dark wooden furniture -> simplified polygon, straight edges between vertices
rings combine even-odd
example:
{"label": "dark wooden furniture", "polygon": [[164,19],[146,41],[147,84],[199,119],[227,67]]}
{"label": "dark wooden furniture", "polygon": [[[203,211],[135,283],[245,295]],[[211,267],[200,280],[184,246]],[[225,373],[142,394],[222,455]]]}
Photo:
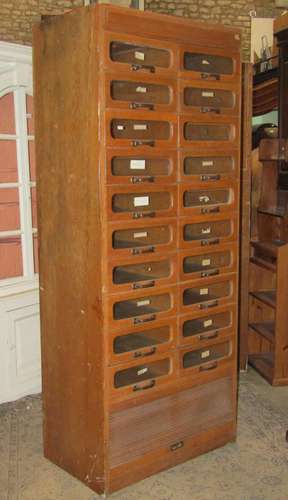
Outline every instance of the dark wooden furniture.
{"label": "dark wooden furniture", "polygon": [[236,387],[239,184],[239,156],[241,71],[239,31],[215,25],[211,26],[182,19],[102,5],[78,9],[62,16],[45,17],[34,31],[34,54],[40,245],[40,286],[43,366],[44,430],[45,456],[99,492],[110,492],[235,439],[236,425]]}

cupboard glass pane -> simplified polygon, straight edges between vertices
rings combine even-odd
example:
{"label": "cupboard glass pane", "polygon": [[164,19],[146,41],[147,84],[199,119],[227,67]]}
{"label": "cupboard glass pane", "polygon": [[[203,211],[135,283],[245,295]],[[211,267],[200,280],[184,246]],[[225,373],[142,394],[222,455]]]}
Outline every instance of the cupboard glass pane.
{"label": "cupboard glass pane", "polygon": [[136,64],[155,67],[169,68],[170,64],[170,54],[168,50],[160,49],[147,46],[129,43],[118,41],[112,41],[110,45],[110,57],[112,61],[117,62],[132,64]]}
{"label": "cupboard glass pane", "polygon": [[231,57],[214,55],[202,53],[184,52],[184,69],[192,71],[206,73],[212,73],[218,75],[229,75],[233,74],[234,67],[233,63],[233,59]]}
{"label": "cupboard glass pane", "polygon": [[15,123],[14,100],[13,92],[0,97],[0,134],[16,134]]}
{"label": "cupboard glass pane", "polygon": [[169,358],[162,360],[156,361],[151,363],[143,364],[116,372],[114,378],[114,386],[117,388],[139,383],[152,378],[153,379],[169,374],[170,370],[170,362]]}
{"label": "cupboard glass pane", "polygon": [[22,276],[23,274],[22,249],[21,244],[21,236],[14,237],[0,238],[0,279],[4,279],[18,277]]}
{"label": "cupboard glass pane", "polygon": [[113,350],[115,354],[120,354],[144,348],[151,347],[168,342],[170,339],[170,330],[169,326],[164,326],[162,327],[150,329],[136,333],[130,333],[119,336],[115,338],[113,345]]}
{"label": "cupboard glass pane", "polygon": [[138,103],[149,104],[158,104],[162,105],[169,104],[170,100],[170,90],[167,85],[151,84],[152,83],[139,82],[120,80],[112,80],[110,90],[112,99],[115,100],[126,101]]}
{"label": "cupboard glass pane", "polygon": [[4,231],[15,230],[20,229],[20,223],[19,200],[19,194],[17,188],[0,188],[0,231]]}
{"label": "cupboard glass pane", "polygon": [[0,139],[0,183],[9,183],[18,182],[17,159],[16,140],[6,140]]}

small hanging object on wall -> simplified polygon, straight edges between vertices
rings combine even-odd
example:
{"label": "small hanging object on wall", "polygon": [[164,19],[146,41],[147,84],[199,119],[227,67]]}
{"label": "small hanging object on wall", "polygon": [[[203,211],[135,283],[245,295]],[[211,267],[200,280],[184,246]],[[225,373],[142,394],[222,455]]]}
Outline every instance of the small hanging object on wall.
{"label": "small hanging object on wall", "polygon": [[271,59],[272,55],[271,50],[268,44],[268,39],[267,35],[263,35],[262,37],[261,35],[261,51],[260,55],[261,61],[263,61],[260,66],[260,72],[264,72],[270,70],[268,69],[272,69],[272,64]]}

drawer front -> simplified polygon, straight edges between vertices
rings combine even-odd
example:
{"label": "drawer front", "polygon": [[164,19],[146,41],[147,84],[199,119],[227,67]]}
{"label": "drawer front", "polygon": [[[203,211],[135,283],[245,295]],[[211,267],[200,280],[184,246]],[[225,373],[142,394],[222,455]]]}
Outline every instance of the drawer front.
{"label": "drawer front", "polygon": [[108,184],[126,184],[133,185],[147,185],[171,182],[175,182],[177,177],[177,152],[172,150],[152,150],[143,154],[131,153],[131,148],[124,151],[107,150],[106,155],[104,171],[106,172],[106,179]]}
{"label": "drawer front", "polygon": [[144,110],[160,112],[162,111],[175,112],[177,108],[177,91],[176,80],[162,80],[159,82],[154,78],[141,75],[123,75],[118,73],[105,75],[105,99],[107,108],[111,108],[139,110]]}
{"label": "drawer front", "polygon": [[105,336],[107,342],[108,358],[110,362],[114,364],[129,361],[143,359],[153,359],[155,356],[175,347],[177,338],[177,323],[176,318],[170,318],[168,322],[165,320],[157,321],[151,326],[143,326],[125,329],[120,331],[108,331]]}
{"label": "drawer front", "polygon": [[236,209],[238,206],[238,187],[236,187],[234,183],[227,183],[227,181],[218,181],[217,185],[210,186],[209,184],[195,184],[191,185],[185,184],[180,187],[180,212],[182,215],[195,214],[213,214],[229,212]]}
{"label": "drawer front", "polygon": [[144,395],[152,391],[173,380],[177,374],[178,370],[177,358],[175,353],[169,353],[159,356],[155,356],[152,360],[144,359],[141,361],[138,360],[115,367],[111,367],[109,370],[110,386],[110,395],[114,400],[118,398],[121,399],[126,398],[137,397],[142,394]]}
{"label": "drawer front", "polygon": [[236,279],[235,275],[213,279],[208,279],[184,284],[180,286],[179,296],[180,304],[181,313],[187,313],[190,311],[207,311],[212,310],[216,307],[235,302],[236,298]]}
{"label": "drawer front", "polygon": [[239,128],[238,119],[232,117],[211,118],[203,116],[196,116],[193,118],[186,115],[186,116],[180,118],[180,143],[182,147],[196,147],[200,145],[206,148],[214,148],[221,147],[225,148],[230,147],[236,147],[239,142]]}
{"label": "drawer front", "polygon": [[110,295],[107,299],[108,310],[106,317],[107,323],[116,328],[132,327],[142,325],[152,325],[157,320],[176,315],[178,310],[178,293],[176,287],[173,286],[168,288],[161,288],[161,290],[144,290],[120,294],[122,295]]}
{"label": "drawer front", "polygon": [[152,118],[151,113],[140,111],[137,112],[137,119],[134,111],[124,111],[119,114],[107,112],[105,117],[106,125],[106,136],[108,146],[119,147],[129,147],[136,151],[140,148],[144,148],[145,151],[155,147],[175,147],[177,142],[177,115],[160,113],[157,118]]}
{"label": "drawer front", "polygon": [[[109,459],[112,468],[123,467],[118,473],[120,478],[128,470],[127,463],[142,459],[151,463],[160,460],[159,469],[161,469],[161,460],[167,462],[170,456],[174,457],[185,451],[190,439],[200,435],[204,432],[210,431],[231,421],[235,418],[233,409],[234,405],[233,386],[232,376],[230,375],[212,381],[182,390],[147,403],[122,409],[110,414],[110,422]],[[190,451],[185,460],[191,457],[193,451]],[[134,470],[143,470],[141,465]],[[195,449],[195,441],[191,447]],[[154,451],[155,457],[150,457]],[[146,460],[149,455],[151,460]],[[174,446],[179,443],[178,448]]]}
{"label": "drawer front", "polygon": [[131,220],[148,219],[169,216],[177,216],[177,186],[175,185],[157,187],[155,186],[141,186],[107,187],[107,212],[109,220]]}
{"label": "drawer front", "polygon": [[208,216],[194,217],[192,223],[191,218],[180,218],[180,225],[179,235],[180,241],[180,248],[188,248],[201,247],[206,250],[206,247],[215,246],[224,243],[236,241],[238,237],[238,214],[223,214],[222,216],[215,214],[211,220]]}
{"label": "drawer front", "polygon": [[241,68],[239,54],[230,54],[223,50],[214,48],[212,49],[207,49],[207,47],[199,48],[183,46],[180,51],[180,66],[183,78],[191,78],[202,81],[204,85],[208,82],[235,82],[239,81]]}
{"label": "drawer front", "polygon": [[204,347],[199,347],[196,349],[184,349],[180,351],[180,373],[184,376],[191,372],[196,374],[200,372],[208,372],[216,370],[225,362],[230,361],[234,358],[234,343],[232,339],[226,338],[227,339],[222,339],[215,341],[211,344]]}
{"label": "drawer front", "polygon": [[208,115],[233,115],[237,116],[239,113],[239,94],[236,89],[228,85],[221,84],[221,87],[211,84],[206,85],[202,83],[187,81],[181,81],[180,88],[181,108],[183,112],[190,112]]}
{"label": "drawer front", "polygon": [[178,59],[176,47],[171,44],[154,40],[144,39],[133,35],[133,37],[120,34],[106,33],[104,41],[103,62],[105,67],[113,71],[124,71],[128,73],[140,75],[144,74],[164,76],[167,75],[175,75],[177,68]]}
{"label": "drawer front", "polygon": [[123,291],[131,291],[145,289],[149,289],[178,282],[178,255],[174,253],[161,256],[154,257],[148,254],[136,259],[129,258],[121,261],[117,260],[108,262],[106,275],[108,278],[107,283],[107,287],[110,292],[115,293]]}
{"label": "drawer front", "polygon": [[210,312],[205,311],[187,315],[180,317],[179,326],[179,338],[181,344],[187,344],[195,346],[205,345],[210,342],[227,336],[228,335],[236,335],[237,330],[236,317],[236,306],[225,306],[223,307],[219,307]]}
{"label": "drawer front", "polygon": [[176,219],[162,219],[158,222],[146,219],[135,222],[112,224],[108,224],[108,253],[113,258],[127,257],[136,258],[143,255],[153,256],[162,252],[169,252],[176,249],[177,241],[177,223]]}
{"label": "drawer front", "polygon": [[204,279],[211,276],[221,275],[227,273],[235,272],[237,267],[237,252],[236,245],[230,245],[224,245],[214,248],[213,246],[204,251],[203,250],[185,251],[180,253],[180,261],[179,265],[180,275],[180,280],[184,281],[201,278]]}
{"label": "drawer front", "polygon": [[180,178],[182,182],[199,181],[212,184],[227,179],[231,179],[235,180],[239,175],[239,168],[238,153],[234,151],[220,150],[212,151],[207,153],[207,150],[203,155],[203,150],[195,151],[193,148],[193,154],[191,150],[185,151],[182,150],[180,156]]}

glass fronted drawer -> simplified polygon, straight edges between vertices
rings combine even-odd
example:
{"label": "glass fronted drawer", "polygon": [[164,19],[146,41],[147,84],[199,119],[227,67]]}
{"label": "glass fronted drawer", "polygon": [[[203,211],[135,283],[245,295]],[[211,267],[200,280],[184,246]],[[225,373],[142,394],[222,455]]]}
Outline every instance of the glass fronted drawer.
{"label": "glass fronted drawer", "polygon": [[166,288],[161,288],[161,291],[146,291],[130,293],[123,293],[120,300],[117,294],[108,297],[109,307],[108,321],[110,320],[112,325],[117,326],[125,325],[132,326],[151,323],[168,315],[172,316],[176,314],[177,306],[177,297],[173,286],[168,289]]}
{"label": "glass fronted drawer", "polygon": [[234,210],[236,203],[236,194],[235,186],[231,187],[226,184],[222,184],[223,187],[220,187],[220,180],[216,188],[207,188],[209,189],[201,188],[195,189],[196,185],[190,186],[181,186],[181,195],[182,203],[181,210],[184,215],[190,213],[197,213],[204,214],[224,212]]}
{"label": "glass fronted drawer", "polygon": [[216,250],[212,250],[201,254],[188,252],[181,253],[180,262],[181,260],[180,277],[181,281],[208,277],[235,271],[237,259],[236,258],[235,251],[232,247],[227,245]]}
{"label": "glass fronted drawer", "polygon": [[108,262],[107,268],[107,272],[110,277],[108,285],[112,292],[134,290],[152,288],[170,283],[178,280],[178,263],[176,254],[168,254],[168,255],[155,258],[154,259],[150,256],[142,256],[140,262],[131,263],[131,257],[124,261]]}
{"label": "glass fronted drawer", "polygon": [[107,139],[108,145],[115,146],[128,146],[136,149],[145,148],[153,148],[159,146],[176,146],[177,132],[177,116],[173,114],[169,115],[161,114],[161,119],[151,119],[151,114],[147,115],[147,112],[141,111],[137,112],[137,119],[133,118],[134,111],[123,112],[119,118],[107,111],[106,117],[107,123]]}
{"label": "glass fronted drawer", "polygon": [[150,361],[143,360],[142,363],[138,362],[128,363],[125,367],[121,366],[110,368],[110,388],[112,399],[127,397],[133,397],[146,394],[155,388],[167,383],[175,375],[177,363],[176,362],[176,358],[174,354],[167,354]]}
{"label": "glass fronted drawer", "polygon": [[229,214],[217,215],[217,214],[210,220],[205,220],[205,216],[200,217],[191,222],[191,218],[184,219],[180,220],[180,247],[184,248],[201,247],[220,244],[237,240],[238,235],[237,231],[238,223],[238,218],[237,214]]}
{"label": "glass fronted drawer", "polygon": [[237,115],[239,110],[239,98],[235,91],[229,88],[206,87],[200,86],[195,83],[194,85],[188,82],[182,82],[181,87],[182,105],[183,111],[190,111],[196,113],[219,115]]}
{"label": "glass fronted drawer", "polygon": [[180,54],[183,79],[188,76],[196,80],[200,80],[204,82],[212,81],[221,82],[232,82],[238,80],[240,69],[240,63],[239,54],[228,53],[220,49],[195,48],[183,47]]}
{"label": "glass fronted drawer", "polygon": [[188,343],[194,345],[199,344],[199,345],[232,333],[236,335],[236,330],[235,319],[236,315],[235,306],[226,306],[224,307],[219,307],[209,314],[205,313],[199,316],[199,312],[193,315],[187,315],[180,317],[180,341],[183,345]]}
{"label": "glass fronted drawer", "polygon": [[176,82],[172,80],[161,80],[161,83],[157,83],[154,78],[144,78],[140,79],[138,74],[137,78],[130,76],[125,78],[118,75],[108,75],[106,78],[106,99],[107,107],[130,109],[136,110],[161,111],[176,111]]}
{"label": "glass fronted drawer", "polygon": [[195,284],[187,284],[181,286],[182,310],[187,312],[187,309],[192,310],[203,310],[212,309],[215,307],[231,302],[235,299],[235,276],[217,281],[209,282],[209,279],[205,282],[195,282]]}
{"label": "glass fronted drawer", "polygon": [[177,232],[177,225],[176,220],[162,220],[157,223],[154,221],[139,221],[135,227],[135,223],[126,223],[124,228],[121,224],[108,225],[108,240],[109,244],[108,251],[112,257],[129,256],[136,256],[171,251],[176,248]]}
{"label": "glass fronted drawer", "polygon": [[171,185],[172,186],[158,188],[153,186],[149,187],[146,191],[144,186],[142,187],[133,188],[128,186],[120,188],[110,187],[107,188],[108,202],[108,218],[117,220],[124,219],[135,219],[152,218],[171,215],[172,216],[176,215],[177,211],[177,186]]}
{"label": "glass fronted drawer", "polygon": [[231,357],[232,353],[232,344],[231,340],[227,340],[220,343],[206,347],[195,350],[186,351],[182,353],[181,365],[182,369],[196,368],[198,372],[199,371],[207,371],[215,369],[218,367],[218,362],[225,359],[226,360]]}
{"label": "glass fronted drawer", "polygon": [[107,332],[110,338],[109,343],[109,356],[112,362],[119,363],[128,360],[152,357],[160,353],[165,352],[175,346],[176,340],[177,328],[176,319],[171,317],[168,323],[166,320],[157,321],[153,327],[136,327],[132,331],[128,329],[115,333]]}
{"label": "glass fronted drawer", "polygon": [[197,180],[204,182],[217,182],[223,179],[230,178],[236,179],[234,178],[238,176],[238,160],[235,152],[227,154],[227,152],[217,151],[217,153],[213,152],[212,155],[203,155],[203,151],[199,151],[199,154],[193,151],[193,157],[190,152],[182,152],[181,157],[181,180],[189,182],[190,179]]}
{"label": "glass fronted drawer", "polygon": [[118,184],[127,183],[135,185],[144,184],[155,184],[176,181],[177,161],[177,155],[175,150],[169,152],[160,150],[140,155],[131,154],[131,149],[122,152],[118,151],[115,155],[115,152],[110,150],[106,153],[107,157],[105,161],[106,179],[109,184]]}
{"label": "glass fronted drawer", "polygon": [[232,143],[235,139],[235,127],[233,124],[225,123],[195,123],[195,121],[188,121],[184,118],[183,125],[183,136],[184,144],[188,142],[203,142]]}
{"label": "glass fronted drawer", "polygon": [[165,75],[173,74],[177,69],[177,51],[176,47],[169,43],[156,41],[157,40],[142,39],[141,37],[133,35],[131,40],[131,35],[106,33],[104,40],[104,50],[103,55],[104,61],[104,65],[112,71],[125,71],[137,75]]}

